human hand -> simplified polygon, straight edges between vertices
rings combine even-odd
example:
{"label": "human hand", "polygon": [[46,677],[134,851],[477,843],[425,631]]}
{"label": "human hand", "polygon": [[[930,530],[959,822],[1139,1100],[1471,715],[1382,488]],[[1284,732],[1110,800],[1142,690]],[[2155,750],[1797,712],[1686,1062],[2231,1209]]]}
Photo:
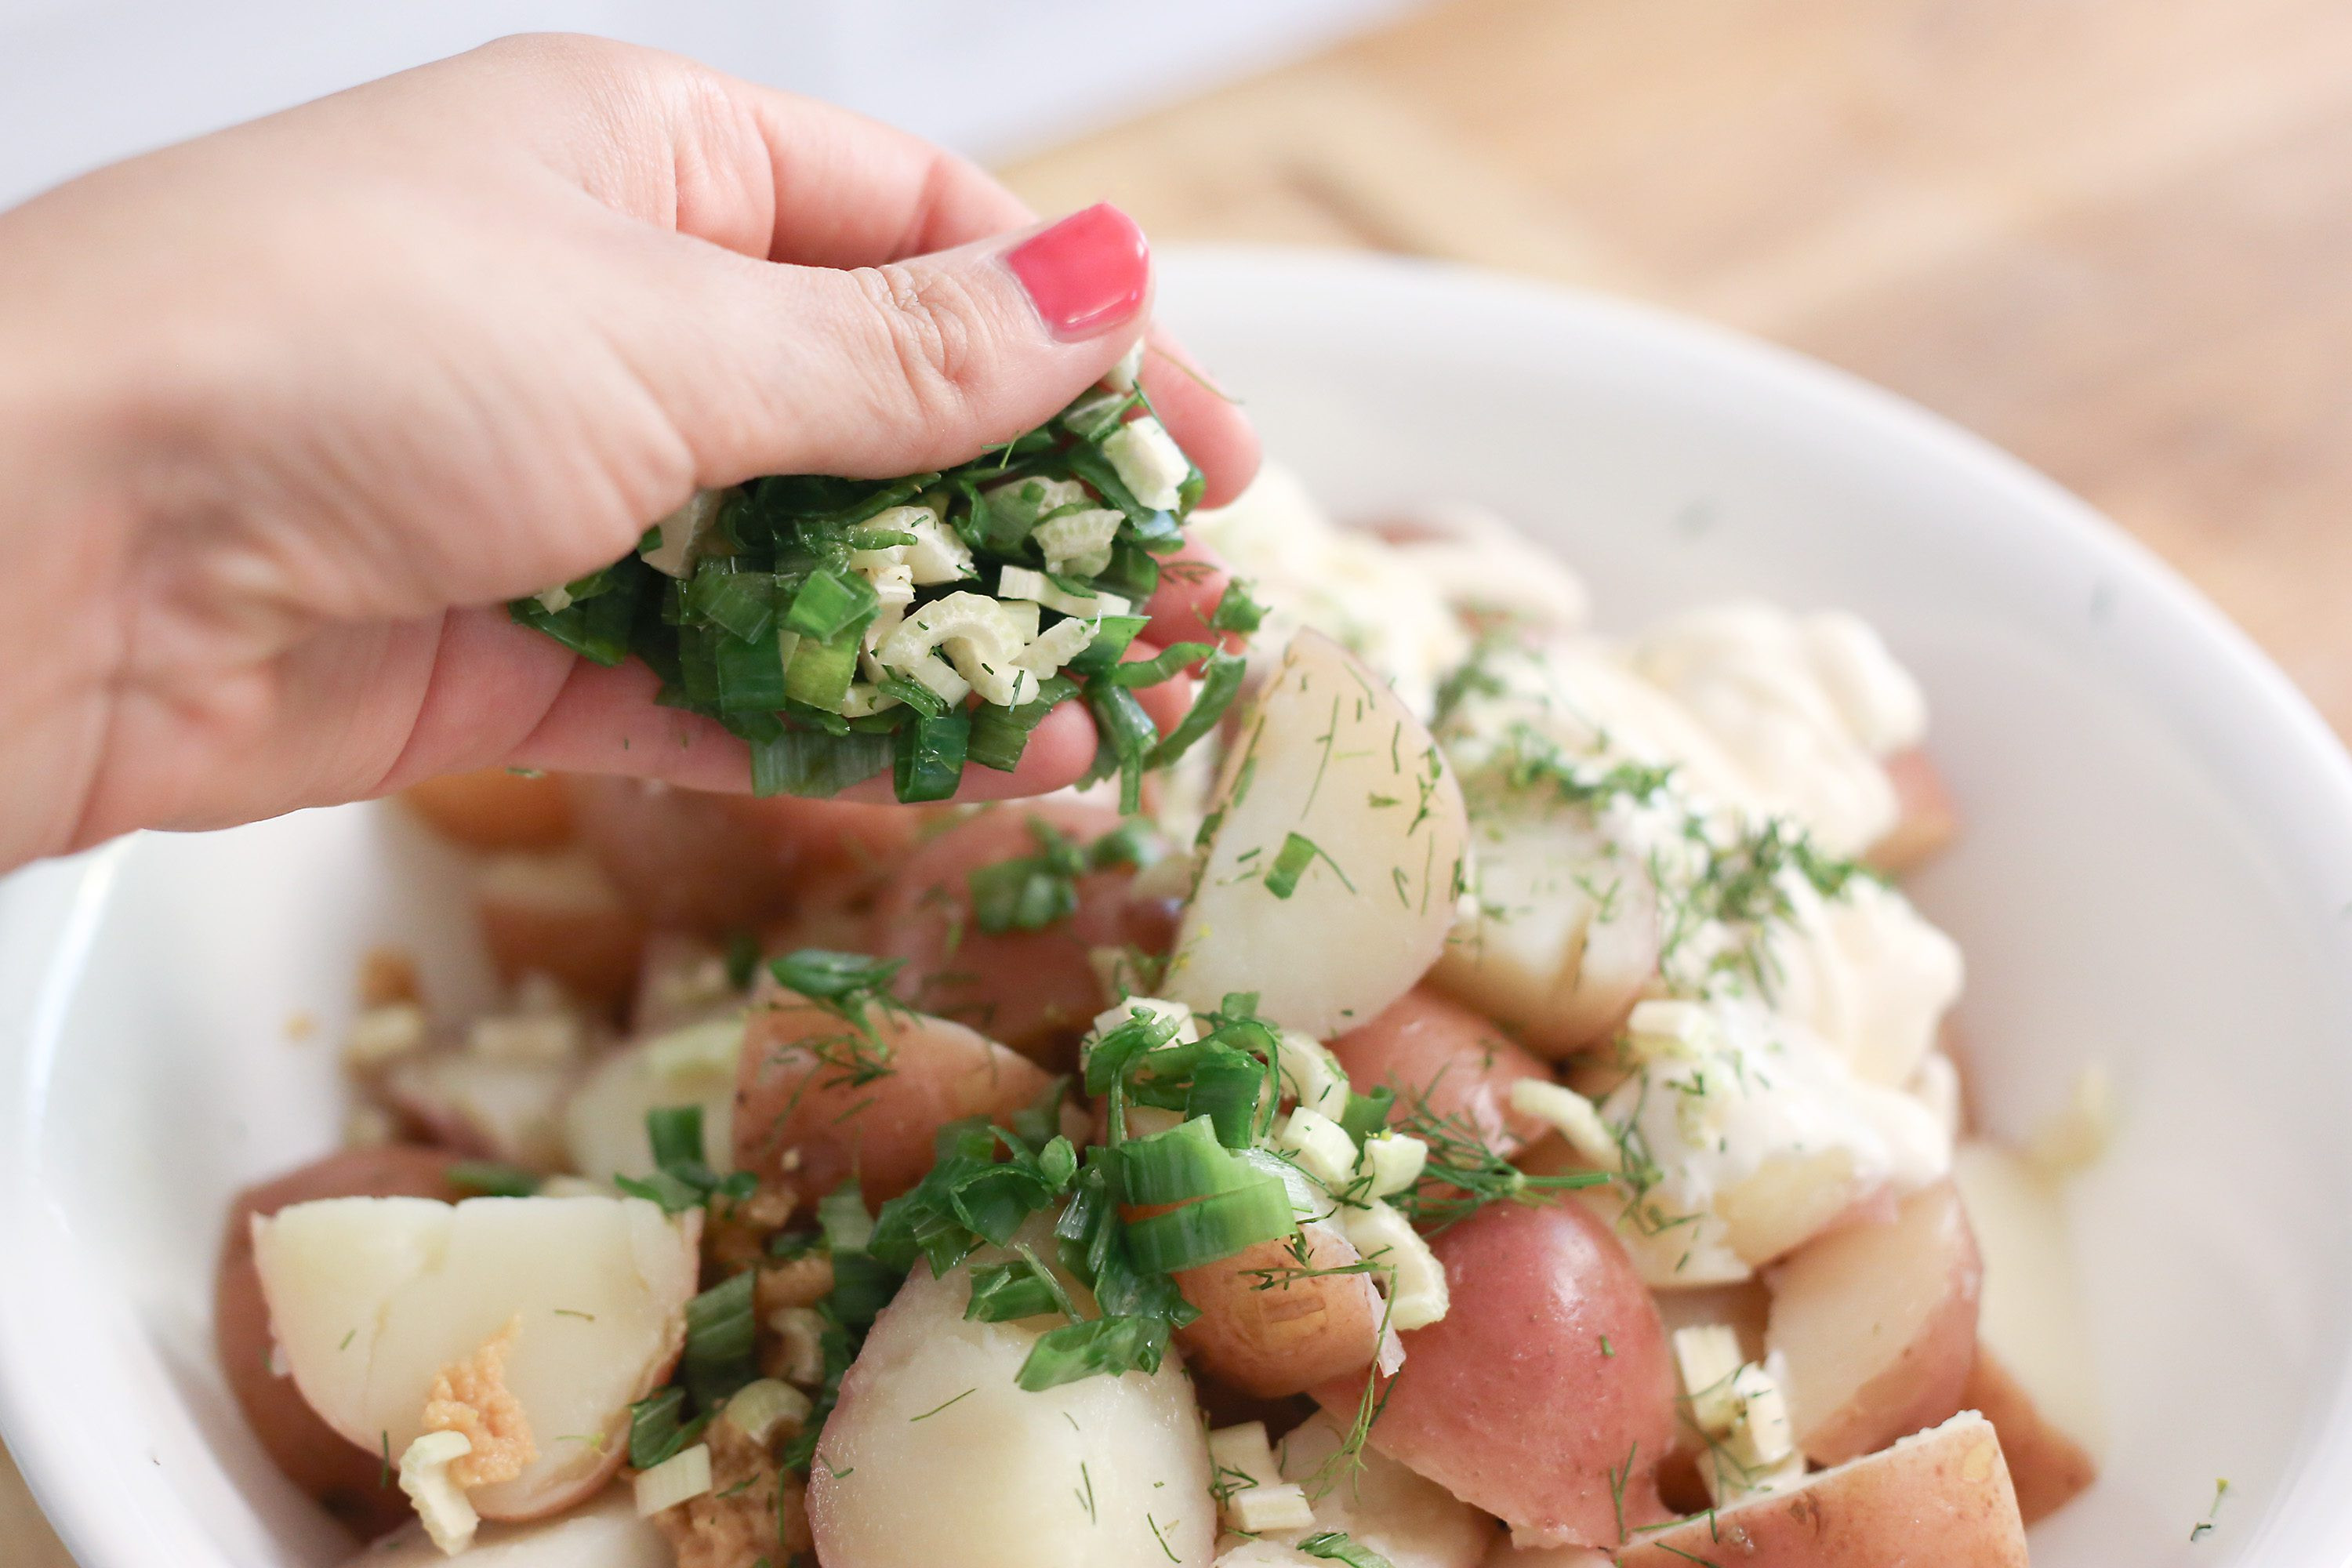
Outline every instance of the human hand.
{"label": "human hand", "polygon": [[[1148,320],[1150,269],[1139,231],[1107,207],[1023,237],[1032,215],[981,171],[897,132],[660,54],[585,38],[515,39],[91,174],[0,216],[0,471],[11,479],[0,617],[0,769],[13,781],[0,868],[142,826],[205,828],[394,790],[440,772],[499,764],[648,775],[711,790],[748,786],[745,749],[711,721],[653,705],[656,681],[640,666],[599,669],[509,619],[500,603],[611,562],[695,489],[780,471],[885,477],[949,466],[1046,418],[1118,361]],[[1144,380],[1165,423],[1205,473],[1212,504],[1247,482],[1256,445],[1242,416],[1156,339]],[[1058,788],[1092,760],[1091,721],[1071,704],[1039,726],[1015,775],[967,774],[971,796]],[[1172,574],[1150,608],[1175,641],[1221,584],[1200,573]]]}

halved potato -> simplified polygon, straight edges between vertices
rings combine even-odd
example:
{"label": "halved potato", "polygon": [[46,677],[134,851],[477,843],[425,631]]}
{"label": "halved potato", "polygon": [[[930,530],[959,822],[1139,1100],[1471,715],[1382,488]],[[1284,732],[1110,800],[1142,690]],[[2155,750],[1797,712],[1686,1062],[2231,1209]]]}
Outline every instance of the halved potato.
{"label": "halved potato", "polygon": [[1615,1568],[1617,1558],[1612,1553],[1595,1549],[1571,1546],[1522,1547],[1515,1544],[1507,1535],[1500,1537],[1483,1563],[1483,1568]]}
{"label": "halved potato", "polygon": [[1475,861],[1473,891],[1478,908],[1454,931],[1432,977],[1435,985],[1512,1028],[1529,1049],[1556,1059],[1605,1038],[1619,1027],[1656,975],[1661,935],[1656,889],[1645,868],[1627,858],[1579,813],[1504,797],[1482,805],[1472,837]]}
{"label": "halved potato", "polygon": [[1948,1181],[1905,1198],[1892,1222],[1854,1225],[1811,1241],[1767,1277],[1773,1296],[1766,1340],[1784,1360],[1783,1387],[1799,1445],[1814,1462],[1836,1465],[1942,1421],[1958,1410],[1975,1352],[1982,1265],[1958,1194]]}
{"label": "halved potato", "polygon": [[601,1182],[618,1174],[641,1179],[653,1173],[654,1159],[645,1120],[649,1110],[691,1104],[701,1107],[706,1162],[719,1173],[734,1169],[733,1115],[746,1025],[741,1013],[691,1025],[633,1043],[599,1062],[571,1097],[562,1110],[562,1131],[572,1171]]}
{"label": "halved potato", "polygon": [[1288,1241],[1261,1242],[1229,1258],[1176,1274],[1176,1283],[1202,1317],[1177,1332],[1177,1342],[1201,1373],[1245,1394],[1269,1398],[1302,1393],[1326,1381],[1368,1371],[1378,1354],[1384,1307],[1369,1274],[1327,1272],[1361,1263],[1360,1255],[1331,1225],[1310,1221],[1301,1227],[1307,1253],[1303,1264]]}
{"label": "halved potato", "polygon": [[560,1170],[566,1159],[561,1115],[578,1070],[570,1064],[488,1059],[463,1050],[440,1050],[398,1062],[384,1072],[379,1086],[383,1099],[412,1126],[433,1142],[466,1154],[544,1171]]}
{"label": "halved potato", "polygon": [[475,901],[489,952],[501,978],[512,983],[532,973],[549,974],[583,999],[608,1007],[622,1003],[634,989],[646,929],[640,912],[625,902],[620,892],[584,849],[569,849],[547,853],[504,852],[485,859],[476,875]]}
{"label": "halved potato", "polygon": [[390,1146],[341,1151],[241,1193],[232,1206],[215,1280],[215,1331],[218,1357],[229,1387],[264,1450],[293,1484],[363,1538],[394,1528],[411,1514],[406,1496],[385,1480],[380,1454],[348,1442],[314,1412],[291,1378],[273,1370],[269,1317],[254,1257],[252,1220],[293,1205],[324,1198],[409,1196],[455,1202],[464,1195],[446,1179],[457,1156],[449,1151]]}
{"label": "halved potato", "polygon": [[[1446,1271],[1453,1304],[1444,1320],[1402,1335],[1407,1360],[1385,1389],[1386,1405],[1371,1430],[1370,1444],[1471,1504],[1503,1519],[1527,1544],[1616,1545],[1620,1520],[1640,1525],[1659,1516],[1654,1471],[1670,1447],[1674,1424],[1674,1384],[1666,1340],[1656,1306],[1605,1225],[1575,1205],[1496,1203],[1431,1237],[1431,1247]],[[1364,1390],[1363,1380],[1350,1379],[1315,1391],[1326,1408],[1350,1418]]]}
{"label": "halved potato", "polygon": [[1955,1152],[1954,1177],[1983,1254],[1985,1276],[1978,1323],[1977,1358],[1962,1400],[1994,1422],[2009,1460],[2021,1513],[2029,1524],[2053,1511],[2095,1479],[2105,1436],[2093,1347],[2076,1283],[2064,1215],[2055,1185],[2032,1163],[1995,1145],[1971,1142]]}
{"label": "halved potato", "polygon": [[1511,1086],[1525,1079],[1550,1079],[1547,1065],[1510,1040],[1489,1020],[1426,984],[1404,994],[1374,1018],[1330,1042],[1330,1048],[1359,1093],[1387,1084],[1398,1098],[1391,1121],[1401,1121],[1421,1109],[1441,1121],[1458,1121],[1504,1156],[1544,1135],[1547,1124],[1509,1108]]}
{"label": "halved potato", "polygon": [[2029,1553],[1998,1436],[1981,1415],[1968,1411],[1885,1449],[1813,1476],[1798,1487],[1687,1521],[1669,1531],[1639,1537],[1617,1556],[1623,1568],[1685,1568],[1696,1561],[1727,1568],[2026,1568]]}
{"label": "halved potato", "polygon": [[1896,823],[1869,848],[1864,858],[1874,868],[1896,875],[1917,868],[1948,847],[1958,835],[1960,825],[1957,805],[1933,761],[1924,750],[1913,749],[1886,759],[1883,766],[1896,798]]}
{"label": "halved potato", "polygon": [[966,1320],[970,1264],[936,1279],[921,1263],[875,1325],[843,1384],[812,1469],[807,1506],[818,1559],[827,1568],[908,1568],[914,1564],[954,1564],[956,1568],[1163,1568],[1210,1563],[1216,1521],[1208,1462],[1188,1379],[1172,1352],[1156,1375],[1091,1376],[1032,1394],[1014,1379],[1037,1338],[1059,1318],[989,1324]]}
{"label": "halved potato", "polygon": [[572,836],[572,816],[562,782],[555,776],[494,767],[425,780],[403,792],[398,798],[441,835],[471,847],[492,850],[543,850],[562,847]]}
{"label": "halved potato", "polygon": [[1232,993],[1255,992],[1262,1015],[1322,1039],[1370,1020],[1419,981],[1443,952],[1465,866],[1468,832],[1459,787],[1438,746],[1402,700],[1335,642],[1312,630],[1298,634],[1250,713],[1220,773],[1202,873],[1181,921],[1162,994],[1205,1011]]}
{"label": "halved potato", "polygon": [[[463,1555],[468,1568],[677,1568],[677,1561],[660,1531],[650,1521],[638,1517],[628,1491],[615,1489],[593,1505],[557,1518],[516,1524],[484,1525]],[[376,1542],[346,1564],[346,1568],[444,1568],[449,1558],[415,1524]]]}
{"label": "halved potato", "polygon": [[255,1258],[274,1337],[305,1400],[345,1440],[396,1458],[424,1429],[424,1407],[436,1378],[511,1330],[502,1376],[529,1426],[536,1456],[515,1479],[474,1489],[468,1496],[484,1519],[530,1520],[570,1507],[605,1484],[625,1458],[629,1405],[661,1384],[682,1349],[685,1308],[698,1288],[699,1213],[669,1218],[644,1200],[595,1197],[476,1199],[454,1205],[411,1197],[347,1197],[298,1204],[251,1222]]}
{"label": "halved potato", "polygon": [[1052,1079],[1036,1065],[961,1025],[877,1003],[868,1006],[869,1035],[843,1015],[772,988],[753,1002],[743,1045],[733,1123],[736,1165],[766,1177],[788,1171],[803,1189],[822,1194],[855,1174],[869,1204],[877,1204],[911,1188],[933,1164],[935,1134],[946,1123],[977,1114],[1001,1120],[1035,1101]]}
{"label": "halved potato", "polygon": [[1338,1531],[1386,1559],[1392,1568],[1477,1568],[1501,1533],[1495,1520],[1402,1465],[1369,1447],[1357,1462],[1334,1460],[1346,1441],[1342,1426],[1329,1413],[1318,1413],[1278,1441],[1276,1455],[1281,1480],[1303,1485],[1312,1501],[1315,1519],[1312,1532]]}

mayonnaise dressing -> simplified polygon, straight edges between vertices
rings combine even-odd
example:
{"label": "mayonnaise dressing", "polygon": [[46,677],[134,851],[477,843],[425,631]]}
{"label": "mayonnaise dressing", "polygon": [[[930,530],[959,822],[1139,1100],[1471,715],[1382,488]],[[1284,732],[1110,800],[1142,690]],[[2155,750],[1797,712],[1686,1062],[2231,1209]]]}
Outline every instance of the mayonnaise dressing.
{"label": "mayonnaise dressing", "polygon": [[[1589,836],[1601,886],[1634,866],[1656,884],[1661,952],[1651,994],[1687,1002],[1705,1047],[1633,1058],[1627,1078],[1601,1102],[1601,1118],[1644,1152],[1643,1201],[1671,1222],[1656,1238],[1628,1238],[1655,1284],[1744,1278],[1769,1251],[1740,1202],[1842,1206],[1878,1190],[1909,1191],[1939,1178],[1950,1165],[1951,1073],[1934,1046],[1963,978],[1958,950],[1890,886],[1835,868],[1891,830],[1899,810],[1885,760],[1921,743],[1927,721],[1921,690],[1867,624],[1841,611],[1804,615],[1750,601],[1685,612],[1623,640],[1584,634],[1582,587],[1532,545],[1483,513],[1435,510],[1409,519],[1398,543],[1334,526],[1288,472],[1271,468],[1234,506],[1196,517],[1197,533],[1254,584],[1272,613],[1261,647],[1278,647],[1301,623],[1338,635],[1422,712],[1433,713],[1441,689],[1453,700],[1438,731],[1474,807],[1496,830],[1474,834],[1480,856],[1551,856]],[[1553,942],[1573,970],[1585,921],[1475,896],[1465,903],[1479,940],[1540,982],[1551,960],[1524,949]],[[1672,767],[1665,783],[1571,801],[1549,780],[1516,787],[1506,775],[1537,752],[1589,783],[1623,763]],[[1576,870],[1549,865],[1474,879],[1474,887],[1583,884]],[[1766,868],[1738,899],[1726,901],[1726,879],[1760,863]],[[1546,814],[1580,828],[1563,837],[1538,830]]]}

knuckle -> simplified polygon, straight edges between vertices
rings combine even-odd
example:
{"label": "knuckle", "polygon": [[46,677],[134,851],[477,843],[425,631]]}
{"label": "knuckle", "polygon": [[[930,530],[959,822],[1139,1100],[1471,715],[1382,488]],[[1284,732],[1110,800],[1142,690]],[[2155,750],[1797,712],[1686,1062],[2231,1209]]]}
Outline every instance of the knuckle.
{"label": "knuckle", "polygon": [[975,301],[969,288],[946,274],[896,264],[863,268],[856,275],[885,335],[885,347],[898,377],[924,414],[952,414],[969,405],[984,372],[985,350]]}

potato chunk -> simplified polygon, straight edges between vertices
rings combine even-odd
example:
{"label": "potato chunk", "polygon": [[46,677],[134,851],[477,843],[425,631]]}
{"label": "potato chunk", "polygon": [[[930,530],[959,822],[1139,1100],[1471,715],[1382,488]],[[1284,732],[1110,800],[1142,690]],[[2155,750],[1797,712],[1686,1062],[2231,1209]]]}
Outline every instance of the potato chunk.
{"label": "potato chunk", "polygon": [[1370,1020],[1419,981],[1443,951],[1463,872],[1468,829],[1458,784],[1433,739],[1396,695],[1328,637],[1302,631],[1248,716],[1219,777],[1202,871],[1180,926],[1163,994],[1202,1010],[1215,1008],[1228,993],[1256,992],[1263,1016],[1322,1039]]}
{"label": "potato chunk", "polygon": [[623,1461],[630,1405],[663,1382],[684,1343],[684,1309],[698,1287],[699,1215],[669,1218],[643,1200],[593,1197],[470,1200],[455,1205],[425,1199],[349,1197],[298,1204],[252,1222],[256,1262],[277,1342],[305,1400],[348,1441],[397,1457],[426,1428],[426,1406],[446,1370],[465,1365],[510,1328],[514,1337],[498,1362],[497,1381],[530,1435],[533,1457],[514,1478],[474,1489],[470,1501],[485,1519],[532,1519],[568,1507],[601,1488]]}

